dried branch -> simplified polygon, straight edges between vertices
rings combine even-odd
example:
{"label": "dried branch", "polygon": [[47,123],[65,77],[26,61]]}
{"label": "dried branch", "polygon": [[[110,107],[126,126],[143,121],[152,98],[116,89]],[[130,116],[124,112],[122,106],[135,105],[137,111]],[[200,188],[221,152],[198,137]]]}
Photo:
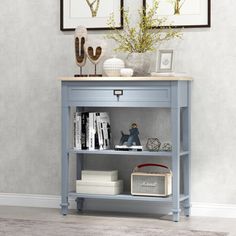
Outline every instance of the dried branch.
{"label": "dried branch", "polygon": [[[180,30],[177,30],[170,27],[162,27],[166,24],[167,18],[160,18],[156,17],[156,12],[159,6],[158,1],[154,0],[153,7],[149,8],[149,10],[145,12],[144,8],[139,9],[139,20],[135,26],[131,26],[130,19],[129,10],[123,10],[123,17],[124,21],[123,30],[119,30],[114,26],[116,26],[115,22],[114,15],[111,15],[110,20],[109,18],[108,24],[113,31],[107,35],[107,38],[112,39],[116,41],[118,45],[115,49],[115,51],[132,52],[136,52],[141,53],[149,51],[155,51],[156,47],[164,41],[170,40],[174,38],[181,38]],[[151,29],[154,27],[158,27],[158,29]]]}

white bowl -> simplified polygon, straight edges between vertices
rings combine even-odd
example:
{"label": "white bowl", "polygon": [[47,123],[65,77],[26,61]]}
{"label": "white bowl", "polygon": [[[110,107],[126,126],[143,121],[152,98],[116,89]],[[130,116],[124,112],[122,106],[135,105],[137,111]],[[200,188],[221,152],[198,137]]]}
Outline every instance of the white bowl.
{"label": "white bowl", "polygon": [[120,70],[120,75],[123,77],[132,77],[134,72],[132,68],[123,68],[121,69]]}

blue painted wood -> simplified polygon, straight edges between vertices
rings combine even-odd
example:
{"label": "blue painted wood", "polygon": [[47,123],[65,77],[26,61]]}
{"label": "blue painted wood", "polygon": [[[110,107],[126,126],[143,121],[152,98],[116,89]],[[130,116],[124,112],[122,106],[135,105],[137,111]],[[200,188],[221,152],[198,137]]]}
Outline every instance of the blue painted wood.
{"label": "blue painted wood", "polygon": [[[169,202],[171,203],[173,200],[172,196],[166,197],[162,197],[138,196],[134,196],[130,194],[109,195],[101,194],[84,194],[72,192],[68,194],[70,195],[69,196],[76,199],[78,198],[93,199],[102,199],[121,200],[141,201],[158,202],[164,202],[168,203]],[[180,202],[185,200],[189,198],[189,196],[181,195],[180,196],[179,198]]]}
{"label": "blue painted wood", "polygon": [[[183,161],[183,166],[184,186],[184,194],[189,195],[190,197],[190,192],[191,166],[191,83],[188,83],[188,90],[187,88],[188,96],[188,102],[187,107],[183,108],[182,126],[183,138],[183,146],[184,150],[188,150],[188,154],[186,158]],[[184,212],[185,216],[190,216],[191,212],[190,210],[191,208],[191,199],[189,196],[189,198],[184,201]]]}
{"label": "blue painted wood", "polygon": [[[172,156],[172,152],[159,152],[141,151],[125,151],[107,150],[81,150],[71,149],[70,148],[69,153],[79,154],[98,155],[106,155],[125,156],[144,156],[161,157],[170,157]],[[188,151],[182,151],[181,153],[180,151],[180,156],[184,156],[188,155]]]}
{"label": "blue painted wood", "polygon": [[68,190],[69,166],[69,155],[68,151],[69,141],[69,131],[70,111],[70,107],[65,106],[65,99],[67,96],[67,87],[63,85],[62,86],[62,92],[61,90],[62,96],[62,113],[61,124],[62,128],[61,137],[62,142],[61,145],[61,160],[62,164],[61,169],[61,213],[65,216],[68,212],[68,205],[69,207],[68,198]]}
{"label": "blue painted wood", "polygon": [[[164,156],[172,158],[173,184],[173,196],[166,198],[162,198],[134,196],[122,194],[120,195],[95,195],[71,193],[70,196],[77,198],[77,206],[78,210],[82,210],[83,204],[83,200],[87,198],[113,199],[149,201],[172,202],[173,206],[173,220],[179,222],[180,202],[184,200],[185,215],[190,215],[190,99],[191,95],[190,90],[190,82],[184,81],[152,81],[138,82],[126,81],[96,82],[91,80],[86,82],[62,82],[62,199],[61,208],[64,215],[68,213],[68,181],[69,159],[69,153],[77,153],[77,177],[80,178],[81,169],[83,168],[83,158],[86,154],[103,155],[110,155],[119,157],[124,156]],[[173,150],[169,153],[165,152],[160,152],[156,153],[150,152],[122,152],[111,150],[98,151],[76,150],[71,150],[69,144],[69,133],[70,108],[71,106],[86,107],[166,107],[171,109],[172,141]],[[180,195],[180,156],[184,157],[184,195]],[[180,133],[181,129],[180,124],[181,119],[180,114],[181,108],[183,109],[182,116],[182,138],[184,150],[180,152]],[[118,98],[113,94],[113,90],[124,90],[124,95]]]}
{"label": "blue painted wood", "polygon": [[120,96],[120,102],[166,102],[170,101],[170,87],[166,86],[150,87],[141,87],[131,88],[126,86],[121,88],[115,88],[117,87],[110,88],[102,87],[98,89],[94,88],[86,87],[78,87],[74,88],[74,87],[70,88],[68,92],[69,96],[68,100],[72,102],[76,101],[85,102],[95,102],[93,101],[102,102],[117,102],[117,97],[118,96],[114,95],[114,90],[118,90],[118,89],[123,91],[123,95]]}
{"label": "blue painted wood", "polygon": [[172,188],[173,200],[173,208],[172,213],[173,211],[173,221],[177,222],[179,221],[180,209],[180,203],[179,199],[180,193],[180,95],[179,91],[180,89],[180,85],[177,80],[177,82],[172,82],[171,97],[176,99],[172,99],[171,110],[171,127],[172,133],[171,131],[172,147],[172,161],[173,183]]}
{"label": "blue painted wood", "polygon": [[179,83],[179,105],[182,107],[186,107],[188,104],[188,81],[181,81],[181,83]]}
{"label": "blue painted wood", "polygon": [[[99,86],[97,88],[93,86],[89,88],[87,84],[84,86],[68,86],[68,105],[71,106],[90,107],[99,106],[100,103],[102,106],[111,107],[130,107],[128,106],[135,107],[170,107],[170,86],[157,86],[153,87],[147,86],[139,86],[131,87],[126,85],[126,84],[122,87],[118,87],[115,85],[112,87]],[[114,90],[123,90],[123,95],[119,96],[119,98],[114,94]]]}

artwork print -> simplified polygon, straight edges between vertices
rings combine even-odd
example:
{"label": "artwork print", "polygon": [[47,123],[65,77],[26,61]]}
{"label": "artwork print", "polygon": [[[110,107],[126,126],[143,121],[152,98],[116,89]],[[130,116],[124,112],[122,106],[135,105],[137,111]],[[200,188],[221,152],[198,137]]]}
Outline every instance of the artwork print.
{"label": "artwork print", "polygon": [[107,24],[109,18],[113,13],[117,29],[118,28],[122,28],[122,14],[123,0],[61,0],[61,30],[64,31],[69,30],[73,30],[81,25],[87,28],[88,30],[107,29],[109,28]]}
{"label": "artwork print", "polygon": [[[157,16],[167,18],[167,24],[166,26],[170,25],[170,24],[175,27],[210,27],[210,0],[159,0],[159,7],[156,13]],[[143,4],[146,9],[148,10],[153,4],[153,0],[143,0]]]}

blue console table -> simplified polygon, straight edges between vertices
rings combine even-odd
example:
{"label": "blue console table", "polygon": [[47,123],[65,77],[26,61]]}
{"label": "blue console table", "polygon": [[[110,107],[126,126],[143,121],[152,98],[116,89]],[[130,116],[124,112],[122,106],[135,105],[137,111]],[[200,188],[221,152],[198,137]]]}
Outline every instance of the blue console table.
{"label": "blue console table", "polygon": [[[182,203],[185,216],[190,216],[190,119],[191,77],[133,77],[129,78],[125,77],[87,77],[77,78],[71,77],[69,78],[60,78],[62,95],[61,99],[62,111],[62,154],[61,195],[61,211],[64,216],[68,213],[68,198],[71,197],[75,198],[77,202],[77,207],[79,211],[83,209],[83,201],[86,199],[108,199],[130,201],[146,201],[168,203],[172,203],[173,221],[178,222]],[[71,137],[70,127],[71,115],[71,107],[79,107],[81,110],[86,107],[139,107],[148,108],[150,107],[161,108],[165,107],[171,109],[171,130],[172,152],[150,152],[146,151],[138,152],[119,151],[109,150],[97,151],[81,150],[75,151],[70,143]],[[108,195],[81,194],[73,192],[69,192],[68,182],[69,178],[69,162],[70,156],[76,156],[71,154],[76,154],[77,160],[77,179],[80,179],[83,166],[83,159],[86,158],[87,154],[106,155],[117,158],[123,155],[137,156],[142,155],[142,156],[169,157],[172,161],[173,180],[172,185],[172,196],[165,198],[157,197],[133,196],[130,194]],[[183,191],[180,192],[180,169],[183,171]],[[183,167],[180,167],[180,159],[182,159]]]}

